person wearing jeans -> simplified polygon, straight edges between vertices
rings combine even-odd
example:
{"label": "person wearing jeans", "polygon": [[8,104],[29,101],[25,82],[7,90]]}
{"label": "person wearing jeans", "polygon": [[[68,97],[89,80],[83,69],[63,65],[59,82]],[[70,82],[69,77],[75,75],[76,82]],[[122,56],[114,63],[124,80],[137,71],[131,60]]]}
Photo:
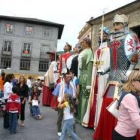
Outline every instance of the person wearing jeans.
{"label": "person wearing jeans", "polygon": [[74,131],[74,128],[73,127],[75,123],[75,120],[74,119],[70,119],[68,120],[64,120],[64,122],[62,130],[62,134],[59,140],[66,140],[67,130],[68,132],[68,133],[73,139],[74,140],[80,140]]}
{"label": "person wearing jeans", "polygon": [[42,119],[43,116],[41,115],[40,110],[38,106],[32,106],[32,109],[33,115],[35,118],[36,119]]}
{"label": "person wearing jeans", "polygon": [[53,92],[54,98],[54,106],[53,108],[57,111],[58,111],[57,126],[57,135],[60,136],[61,136],[61,127],[63,115],[63,110],[62,108],[58,108],[57,105],[57,100],[60,104],[61,103],[63,99],[65,94],[68,93],[73,97],[76,93],[75,92],[74,86],[73,85],[70,81],[71,79],[71,75],[70,77],[69,73],[67,73],[63,75],[63,77],[61,81],[56,87]]}
{"label": "person wearing jeans", "polygon": [[18,115],[18,113],[13,113],[9,112],[9,131],[12,135],[13,134],[17,132],[16,126],[17,128]]}
{"label": "person wearing jeans", "polygon": [[17,131],[16,126],[17,128],[18,115],[21,111],[20,97],[17,95],[18,88],[15,86],[13,86],[12,91],[13,92],[9,97],[7,101],[6,108],[6,110],[9,114],[9,133],[11,134],[15,134]]}
{"label": "person wearing jeans", "polygon": [[35,94],[34,93],[31,101],[32,109],[33,117],[34,115],[35,119],[41,119],[43,117],[40,112],[39,105],[39,100],[37,95]]}
{"label": "person wearing jeans", "polygon": [[39,115],[40,115],[40,111],[38,106],[32,106],[33,116],[35,116],[35,117]]}
{"label": "person wearing jeans", "polygon": [[74,140],[80,140],[80,139],[74,131],[73,129],[74,123],[75,125],[74,114],[75,110],[71,95],[69,94],[65,94],[64,97],[64,101],[61,103],[59,103],[58,108],[63,109],[63,115],[64,113],[63,117],[64,121],[62,131],[62,133],[59,140],[66,140],[66,139],[67,131],[68,133],[72,138]]}

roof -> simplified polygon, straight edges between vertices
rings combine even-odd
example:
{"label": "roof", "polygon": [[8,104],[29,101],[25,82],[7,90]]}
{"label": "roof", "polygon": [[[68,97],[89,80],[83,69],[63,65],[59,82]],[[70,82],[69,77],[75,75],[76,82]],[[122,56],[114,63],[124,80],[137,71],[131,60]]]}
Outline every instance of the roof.
{"label": "roof", "polygon": [[[129,7],[131,7],[132,4],[135,4],[140,3],[140,0],[135,0],[135,1],[125,5],[121,7],[111,11],[105,14],[105,16],[111,14],[111,13],[115,13],[115,12],[119,11],[123,14],[122,12],[124,12],[122,9]],[[86,22],[89,23],[87,24],[93,25],[95,21],[96,21],[102,18],[102,15],[98,17],[90,20]],[[139,6],[139,5],[138,4],[138,6]],[[105,18],[105,20],[106,20],[106,19]]]}
{"label": "roof", "polygon": [[61,39],[61,36],[63,31],[64,25],[62,24],[60,24],[44,20],[33,18],[20,17],[8,16],[0,15],[0,20],[14,21],[19,22],[27,23],[41,25],[47,26],[54,27],[58,28],[58,39]]}

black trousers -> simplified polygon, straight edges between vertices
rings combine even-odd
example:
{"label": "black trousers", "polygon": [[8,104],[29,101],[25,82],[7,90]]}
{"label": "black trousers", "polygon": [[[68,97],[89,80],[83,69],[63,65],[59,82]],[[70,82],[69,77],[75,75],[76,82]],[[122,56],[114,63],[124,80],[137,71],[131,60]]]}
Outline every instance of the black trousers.
{"label": "black trousers", "polygon": [[23,121],[25,120],[25,108],[26,100],[23,105],[22,102],[24,98],[20,98],[21,102],[21,111],[20,120]]}
{"label": "black trousers", "polygon": [[[3,126],[5,129],[9,128],[9,114],[5,109],[4,114]],[[5,99],[5,107],[7,103],[7,99]]]}
{"label": "black trousers", "polygon": [[136,140],[136,136],[132,137],[125,137],[121,135],[114,130],[113,133],[113,140]]}

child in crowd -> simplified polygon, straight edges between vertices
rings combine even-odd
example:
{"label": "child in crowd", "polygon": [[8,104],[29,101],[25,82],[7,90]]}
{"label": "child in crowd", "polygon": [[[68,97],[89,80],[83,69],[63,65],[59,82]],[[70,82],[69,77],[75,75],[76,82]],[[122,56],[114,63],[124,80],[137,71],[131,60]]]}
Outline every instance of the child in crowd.
{"label": "child in crowd", "polygon": [[80,139],[76,134],[75,132],[74,134],[73,125],[75,124],[74,115],[75,109],[73,103],[72,98],[70,94],[66,94],[66,92],[64,96],[64,101],[63,103],[59,103],[58,108],[64,109],[64,117],[63,115],[64,122],[62,130],[62,132],[61,136],[59,140],[66,140],[66,133],[68,132],[73,139],[74,140],[80,140]]}
{"label": "child in crowd", "polygon": [[7,101],[6,108],[7,112],[8,110],[9,116],[9,133],[12,134],[13,134],[17,133],[17,127],[18,115],[21,111],[20,97],[17,95],[18,88],[15,86],[13,86],[12,91],[13,92],[9,97]]}
{"label": "child in crowd", "polygon": [[75,75],[73,70],[70,70],[70,75],[72,79],[71,80],[72,84],[73,83],[76,94],[76,95],[73,99],[76,111],[75,113],[75,117],[79,116],[78,115],[78,107],[79,99],[78,101],[79,95],[79,80]]}
{"label": "child in crowd", "polygon": [[41,115],[39,107],[40,100],[39,99],[39,94],[38,89],[35,85],[35,87],[33,87],[33,91],[31,96],[29,100],[30,106],[31,104],[31,109],[32,115],[33,115],[35,119],[42,119],[43,115]]}

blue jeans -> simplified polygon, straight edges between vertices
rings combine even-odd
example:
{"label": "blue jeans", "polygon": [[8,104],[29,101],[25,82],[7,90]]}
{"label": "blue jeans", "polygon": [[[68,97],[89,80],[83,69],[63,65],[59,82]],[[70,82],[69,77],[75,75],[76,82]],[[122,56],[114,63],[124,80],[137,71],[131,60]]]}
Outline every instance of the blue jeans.
{"label": "blue jeans", "polygon": [[67,131],[73,139],[74,140],[80,140],[80,139],[76,134],[75,132],[74,134],[73,127],[73,126],[75,123],[74,119],[67,119],[69,120],[64,120],[64,123],[62,128],[62,132],[61,136],[59,140],[66,140],[66,137]]}
{"label": "blue jeans", "polygon": [[32,112],[34,117],[37,116],[41,114],[40,111],[39,107],[37,106],[32,106]]}
{"label": "blue jeans", "polygon": [[16,131],[18,118],[18,113],[13,113],[9,112],[9,129],[10,133],[13,133],[13,135]]}

